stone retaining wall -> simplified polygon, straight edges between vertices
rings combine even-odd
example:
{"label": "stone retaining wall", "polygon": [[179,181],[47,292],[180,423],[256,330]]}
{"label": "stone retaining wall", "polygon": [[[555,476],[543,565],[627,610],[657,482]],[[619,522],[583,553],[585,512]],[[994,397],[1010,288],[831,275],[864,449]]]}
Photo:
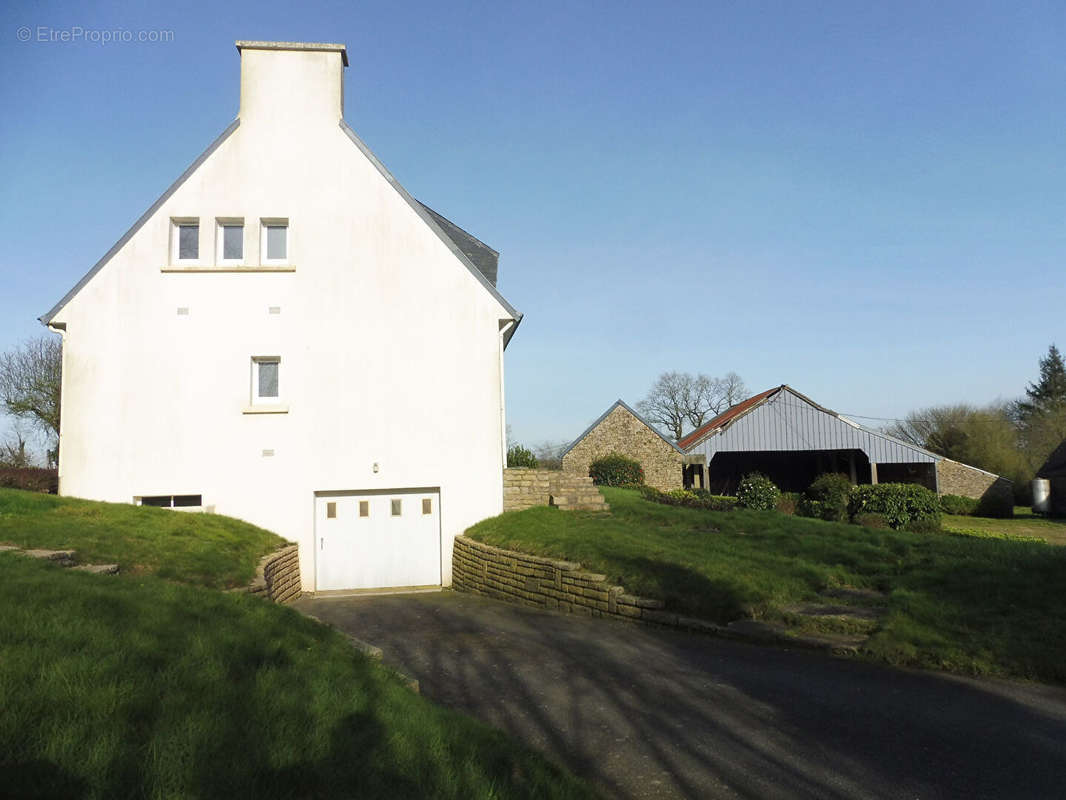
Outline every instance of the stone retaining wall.
{"label": "stone retaining wall", "polygon": [[521,510],[535,506],[548,505],[551,488],[551,480],[557,471],[528,468],[506,468],[503,473],[504,511]]}
{"label": "stone retaining wall", "polygon": [[301,579],[297,545],[293,544],[281,548],[265,556],[260,560],[255,578],[248,588],[249,593],[261,595],[277,603],[285,603],[298,598],[301,594]]}
{"label": "stone retaining wall", "polygon": [[550,559],[501,549],[481,543],[464,536],[455,538],[453,554],[453,589],[529,606],[558,610],[588,616],[638,621],[720,633],[721,627],[706,621],[681,616],[664,610],[662,601],[626,594],[623,587],[610,585],[604,575],[585,572],[578,563]]}

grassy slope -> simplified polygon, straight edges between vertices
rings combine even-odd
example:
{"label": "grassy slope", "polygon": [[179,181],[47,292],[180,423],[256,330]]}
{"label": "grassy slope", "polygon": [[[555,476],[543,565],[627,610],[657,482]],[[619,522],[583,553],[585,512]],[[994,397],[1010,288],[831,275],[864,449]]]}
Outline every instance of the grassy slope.
{"label": "grassy slope", "polygon": [[1059,545],[1066,545],[1066,519],[1050,519],[1034,514],[1029,508],[1015,507],[1013,519],[995,519],[965,516],[947,515],[943,517],[943,527],[947,530],[962,533],[971,533],[979,535],[995,535],[1042,539],[1050,544]]}
{"label": "grassy slope", "polygon": [[563,798],[592,796],[578,781],[494,730],[435,705],[408,691],[389,671],[355,652],[341,635],[290,610],[244,595],[226,594],[145,576],[103,577],[76,573],[10,553],[0,553],[0,770],[6,797],[216,797]]}
{"label": "grassy slope", "polygon": [[0,541],[28,548],[72,548],[81,562],[118,563],[124,572],[146,573],[216,588],[224,588],[246,584],[253,576],[259,559],[284,541],[273,533],[229,517],[119,504],[102,503],[0,488]]}
{"label": "grassy slope", "polygon": [[606,489],[613,514],[603,515],[535,508],[486,520],[467,532],[471,537],[498,546],[580,561],[590,570],[606,573],[632,592],[662,598],[673,608],[724,622],[744,615],[773,616],[781,605],[814,597],[824,587],[843,584],[889,590],[889,615],[867,645],[869,656],[897,664],[942,668],[971,674],[1010,675],[1066,682],[1066,549],[1035,542],[875,530],[763,512],[739,511],[724,513],[669,507],[644,501],[633,491]]}

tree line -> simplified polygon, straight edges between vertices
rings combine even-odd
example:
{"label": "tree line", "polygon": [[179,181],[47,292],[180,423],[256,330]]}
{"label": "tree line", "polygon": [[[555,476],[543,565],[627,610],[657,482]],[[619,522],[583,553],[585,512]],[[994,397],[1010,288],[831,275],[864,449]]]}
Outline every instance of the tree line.
{"label": "tree line", "polygon": [[960,403],[917,409],[903,419],[885,427],[885,432],[938,454],[1009,478],[1013,481],[1016,499],[1026,504],[1030,497],[1030,481],[1054,449],[1066,439],[1066,364],[1056,345],[1052,344],[1045,355],[1038,360],[1038,378],[1026,386],[1023,397],[982,406]]}

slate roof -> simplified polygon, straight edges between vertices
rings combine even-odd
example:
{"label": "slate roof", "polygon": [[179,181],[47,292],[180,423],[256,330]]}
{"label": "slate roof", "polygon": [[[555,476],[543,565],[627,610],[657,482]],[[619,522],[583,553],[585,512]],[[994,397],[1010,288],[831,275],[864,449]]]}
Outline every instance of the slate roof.
{"label": "slate roof", "polygon": [[499,253],[431,208],[416,200],[434,219],[448,238],[462,251],[489,282],[495,287],[497,283],[497,277]]}

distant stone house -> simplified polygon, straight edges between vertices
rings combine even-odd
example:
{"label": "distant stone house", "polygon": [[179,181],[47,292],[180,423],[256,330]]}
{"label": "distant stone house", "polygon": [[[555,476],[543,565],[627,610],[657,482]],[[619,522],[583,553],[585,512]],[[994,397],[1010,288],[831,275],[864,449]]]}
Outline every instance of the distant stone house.
{"label": "distant stone house", "polygon": [[645,473],[645,481],[648,485],[666,491],[682,487],[684,453],[622,400],[618,400],[571,444],[562,454],[563,471],[587,475],[592,462],[601,457],[617,453],[639,461]]}

